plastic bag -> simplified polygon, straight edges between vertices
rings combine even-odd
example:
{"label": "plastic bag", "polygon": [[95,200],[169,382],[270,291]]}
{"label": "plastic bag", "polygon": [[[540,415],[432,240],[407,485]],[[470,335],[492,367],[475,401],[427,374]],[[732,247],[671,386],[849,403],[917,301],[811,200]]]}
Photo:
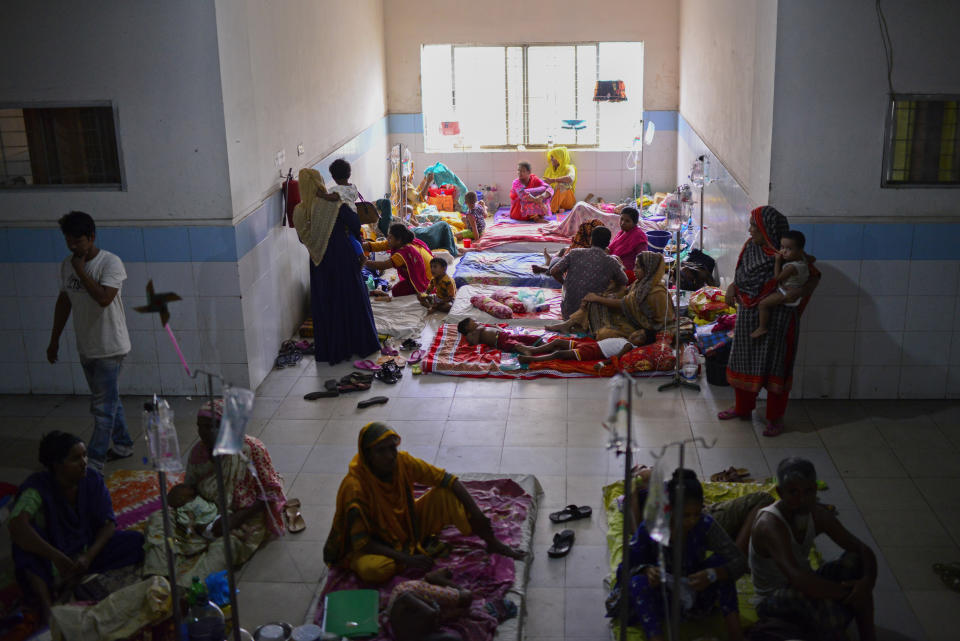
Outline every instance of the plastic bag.
{"label": "plastic bag", "polygon": [[177,433],[174,421],[174,413],[165,399],[154,396],[152,405],[148,403],[143,413],[143,426],[149,454],[155,469],[169,473],[177,473],[183,470]]}
{"label": "plastic bag", "polygon": [[230,605],[229,589],[226,569],[221,571],[209,574],[205,579],[205,583],[209,600],[219,607]]}
{"label": "plastic bag", "polygon": [[252,414],[255,395],[252,391],[242,388],[226,387],[223,394],[224,408],[216,443],[213,451],[213,455],[229,455],[241,453],[245,429]]}
{"label": "plastic bag", "polygon": [[725,296],[722,290],[716,287],[707,286],[698,290],[691,295],[689,301],[689,309],[697,318],[712,322],[715,318],[721,314],[737,313],[735,309],[728,307],[725,301]]}
{"label": "plastic bag", "polygon": [[526,313],[532,313],[544,311],[549,308],[549,304],[545,300],[545,295],[542,289],[534,292],[520,290],[516,297],[524,304]]}

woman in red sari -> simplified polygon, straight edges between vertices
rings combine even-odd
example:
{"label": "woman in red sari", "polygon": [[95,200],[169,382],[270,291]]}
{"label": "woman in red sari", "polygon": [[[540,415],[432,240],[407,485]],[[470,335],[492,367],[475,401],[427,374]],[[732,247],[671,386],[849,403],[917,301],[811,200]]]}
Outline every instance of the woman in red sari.
{"label": "woman in red sari", "polygon": [[518,178],[513,181],[510,194],[511,202],[510,216],[512,219],[536,222],[543,221],[550,212],[550,203],[554,193],[552,188],[537,176],[532,174],[531,165],[526,162],[519,162],[518,167]]}
{"label": "woman in red sari", "polygon": [[429,263],[433,256],[427,245],[415,237],[412,231],[401,224],[390,225],[386,240],[364,243],[363,248],[367,251],[389,251],[391,255],[389,259],[382,261],[366,261],[365,266],[372,270],[396,269],[401,280],[391,289],[394,297],[425,293],[430,281]]}
{"label": "woman in red sari", "polygon": [[727,379],[736,392],[736,406],[718,413],[719,420],[741,419],[750,420],[760,389],[767,388],[766,408],[767,427],[764,436],[777,436],[784,430],[783,420],[792,384],[792,372],[797,352],[799,319],[803,309],[820,280],[820,273],[811,263],[810,276],[804,286],[792,292],[790,300],[804,299],[797,308],[781,305],[773,308],[768,333],[760,339],[752,339],[750,335],[759,325],[759,301],[777,289],[777,281],[774,277],[774,265],[782,234],[790,228],[786,217],[774,208],[767,205],[751,211],[750,236],[739,255],[734,279],[726,293],[727,304],[736,305],[738,311],[734,337],[727,369]]}

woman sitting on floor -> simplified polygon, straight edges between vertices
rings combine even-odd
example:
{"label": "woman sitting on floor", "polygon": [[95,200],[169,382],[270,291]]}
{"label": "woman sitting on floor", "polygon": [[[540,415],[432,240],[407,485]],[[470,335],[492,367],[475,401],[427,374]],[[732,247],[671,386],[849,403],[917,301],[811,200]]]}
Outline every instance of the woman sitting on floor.
{"label": "woman sitting on floor", "polygon": [[[210,515],[217,510],[217,484],[212,452],[223,415],[223,400],[218,399],[202,405],[197,415],[199,440],[188,455],[184,483],[171,489],[169,499],[175,531],[172,546],[176,556],[178,583],[188,587],[193,576],[205,577],[212,573],[226,569],[222,521],[217,517],[203,519],[202,523],[190,525],[180,518],[185,507],[195,514],[202,512]],[[245,435],[242,454],[221,456],[224,480],[230,507],[230,537],[233,564],[238,567],[249,560],[269,535],[283,535],[282,510],[286,503],[282,480],[274,467],[264,444],[254,437]],[[167,571],[162,513],[156,512],[147,520],[145,574],[165,575]]]}
{"label": "woman sitting on floor", "polygon": [[[547,330],[566,334],[577,328],[601,339],[613,337],[632,338],[639,344],[649,342],[674,319],[674,310],[669,298],[663,279],[667,267],[662,254],[644,251],[638,254],[634,266],[635,280],[621,297],[591,293],[584,296],[582,306],[564,323],[546,327]],[[643,331],[642,339],[633,335],[638,331]]]}
{"label": "woman sitting on floor", "polygon": [[27,598],[37,601],[44,621],[49,621],[51,607],[61,594],[69,595],[84,575],[137,564],[143,560],[143,535],[134,531],[117,531],[111,498],[100,472],[87,465],[86,447],[80,438],[70,433],[54,431],[44,435],[39,447],[39,460],[47,470],[32,474],[21,486],[10,516],[13,561],[17,580]]}
{"label": "woman sitting on floor", "polygon": [[[348,473],[340,485],[332,527],[324,548],[324,560],[329,566],[338,565],[353,570],[363,581],[376,584],[386,582],[405,567],[428,572],[434,565],[423,546],[429,537],[438,534],[445,526],[454,525],[464,534],[474,533],[486,542],[488,551],[517,559],[524,558],[524,553],[509,547],[495,537],[489,518],[484,515],[462,483],[454,476],[399,449],[400,437],[393,429],[383,423],[375,422],[363,426],[358,437],[358,452],[351,461]],[[430,486],[432,489],[418,499],[414,499],[414,483]]]}
{"label": "woman sitting on floor", "polygon": [[647,251],[648,243],[646,234],[638,225],[640,212],[634,207],[628,207],[622,209],[620,215],[620,231],[615,235],[608,248],[610,254],[618,256],[627,271],[627,275],[632,283],[636,277],[632,268],[636,261],[636,257],[642,252]]}
{"label": "woman sitting on floor", "polygon": [[554,213],[572,208],[576,202],[575,193],[577,178],[576,167],[572,163],[567,147],[560,146],[552,148],[548,153],[548,164],[543,175],[543,180],[553,188],[554,194],[550,202],[550,210]]}
{"label": "woman sitting on floor", "polygon": [[554,191],[550,186],[533,173],[530,164],[526,162],[519,162],[517,172],[518,178],[513,181],[510,196],[511,200],[510,217],[515,220],[530,221],[534,222],[543,221],[550,212],[550,206],[546,203],[552,199]]}
{"label": "woman sitting on floor", "polygon": [[[683,484],[683,507],[682,532],[671,533],[671,542],[681,538],[684,546],[682,568],[672,568],[673,553],[668,546],[663,550],[667,573],[681,572],[684,582],[681,586],[681,620],[693,620],[711,614],[718,606],[725,620],[728,640],[738,641],[743,639],[735,581],[748,570],[746,558],[721,526],[711,517],[703,513],[703,489],[692,470],[678,469],[667,484],[667,495],[672,507],[678,505],[678,487]],[[608,616],[618,616],[619,600],[625,596],[630,601],[630,623],[641,625],[648,641],[662,641],[664,637],[664,612],[671,595],[672,581],[666,580],[668,602],[664,602],[661,584],[665,579],[658,564],[658,544],[650,537],[649,524],[642,521],[631,540],[627,561],[630,572],[628,587],[624,588],[620,579],[624,564],[618,567],[616,584],[608,599]]]}
{"label": "woman sitting on floor", "polygon": [[393,297],[417,294],[425,294],[431,278],[429,265],[433,255],[425,243],[415,237],[413,232],[402,224],[397,223],[390,226],[386,240],[363,243],[364,251],[390,251],[390,259],[379,261],[368,260],[364,265],[370,270],[384,270],[396,267],[400,280],[391,290]]}

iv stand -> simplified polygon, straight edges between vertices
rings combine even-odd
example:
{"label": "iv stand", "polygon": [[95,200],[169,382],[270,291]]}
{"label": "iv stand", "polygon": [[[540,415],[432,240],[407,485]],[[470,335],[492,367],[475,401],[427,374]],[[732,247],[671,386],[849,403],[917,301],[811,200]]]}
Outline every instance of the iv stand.
{"label": "iv stand", "polygon": [[621,392],[621,398],[625,403],[627,415],[626,424],[626,437],[625,446],[621,452],[623,443],[615,432],[608,447],[616,450],[616,454],[624,454],[624,488],[623,511],[621,576],[619,578],[621,590],[621,596],[619,617],[620,621],[620,641],[626,641],[630,607],[629,599],[625,595],[628,588],[626,577],[629,571],[625,564],[629,562],[629,546],[631,535],[629,527],[632,504],[631,470],[633,465],[632,453],[632,379],[625,372],[620,372],[617,376],[625,387],[625,394]]}
{"label": "iv stand", "polygon": [[[668,630],[668,636],[674,641],[679,641],[680,605],[680,584],[682,576],[683,541],[677,541],[682,535],[684,488],[684,483],[677,483],[677,506],[671,506],[672,522],[671,536],[670,540],[672,549],[672,583],[671,602],[669,615],[670,623]],[[664,456],[669,448],[675,445],[679,446],[679,462],[678,469],[684,469],[685,445],[699,442],[706,449],[712,448],[716,443],[716,438],[709,446],[701,436],[670,443],[662,447],[660,453],[652,455],[659,460]],[[626,638],[621,635],[621,641]]]}
{"label": "iv stand", "polygon": [[[213,456],[215,466],[220,514],[222,521],[222,535],[224,539],[224,555],[227,568],[228,585],[231,608],[231,622],[234,641],[241,641],[236,583],[230,537],[231,532],[223,473],[221,456]],[[208,388],[207,393],[212,409],[214,403],[213,384],[213,378],[217,379],[225,386],[229,384],[222,376],[197,368],[190,377],[195,379],[198,374],[206,375]]]}
{"label": "iv stand", "polygon": [[[675,316],[676,320],[675,347],[675,370],[672,381],[659,386],[658,392],[677,387],[700,391],[700,385],[686,380],[681,376],[680,367],[682,353],[680,339],[680,301],[681,297],[680,280],[680,266],[682,217],[678,214],[681,221],[676,230],[675,239],[675,257],[674,262],[675,276],[674,281],[676,292]],[[677,192],[677,202],[682,212],[681,191],[678,187]]]}
{"label": "iv stand", "polygon": [[[157,472],[162,515],[162,522],[164,534],[164,545],[166,556],[168,573],[170,584],[172,613],[177,637],[179,638],[182,624],[182,617],[178,595],[178,590],[176,566],[174,555],[171,545],[173,538],[170,521],[170,515],[168,510],[167,483],[166,472],[158,467]],[[153,403],[144,403],[144,409],[148,412],[157,414],[157,396],[153,395]]]}

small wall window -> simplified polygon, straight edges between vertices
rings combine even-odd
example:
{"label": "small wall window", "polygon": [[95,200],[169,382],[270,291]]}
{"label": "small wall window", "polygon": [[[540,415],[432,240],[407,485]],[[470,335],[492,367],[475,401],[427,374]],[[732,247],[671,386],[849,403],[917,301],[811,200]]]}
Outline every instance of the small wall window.
{"label": "small wall window", "polygon": [[79,106],[75,107],[42,107],[0,108],[0,188],[18,188],[64,186],[93,186],[106,189],[121,189],[121,175],[114,114],[112,106]]}
{"label": "small wall window", "polygon": [[958,108],[960,104],[960,96],[897,94],[892,99],[888,116],[883,183],[884,187],[937,186],[960,186],[960,129],[958,125]]}

